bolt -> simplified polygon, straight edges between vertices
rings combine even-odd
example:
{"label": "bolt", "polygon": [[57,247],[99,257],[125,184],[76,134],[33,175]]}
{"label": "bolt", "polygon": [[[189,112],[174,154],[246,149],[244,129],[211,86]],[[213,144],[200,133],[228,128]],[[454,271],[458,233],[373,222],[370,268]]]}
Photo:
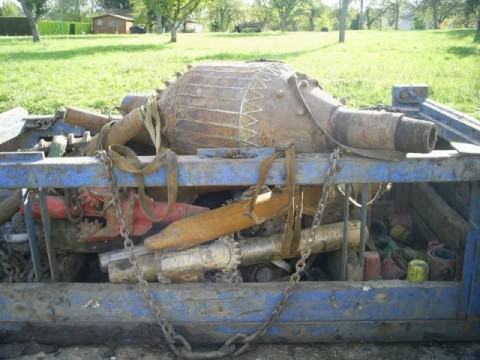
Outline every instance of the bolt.
{"label": "bolt", "polygon": [[306,80],[302,80],[299,85],[299,86],[303,88],[304,87],[308,87],[308,81]]}

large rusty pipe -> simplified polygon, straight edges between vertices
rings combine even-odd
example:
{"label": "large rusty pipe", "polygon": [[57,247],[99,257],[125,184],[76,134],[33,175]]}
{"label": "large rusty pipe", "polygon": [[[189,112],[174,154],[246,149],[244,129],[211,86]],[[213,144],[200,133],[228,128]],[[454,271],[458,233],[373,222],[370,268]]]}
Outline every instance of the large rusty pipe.
{"label": "large rusty pipe", "polygon": [[120,107],[121,111],[125,114],[129,113],[135,109],[146,104],[148,100],[154,94],[127,94],[122,100]]}
{"label": "large rusty pipe", "polygon": [[120,120],[122,116],[114,116],[110,117],[102,114],[97,113],[87,110],[81,109],[74,107],[67,107],[65,111],[64,118],[64,122],[74,125],[82,127],[88,130],[99,130],[106,124],[113,120]]}
{"label": "large rusty pipe", "polygon": [[[114,144],[124,144],[145,131],[143,114],[140,108],[137,108],[112,125],[107,135],[105,147]],[[84,153],[88,155],[93,155],[97,149],[97,144],[99,140],[99,135],[97,134],[85,145]]]}
{"label": "large rusty pipe", "polygon": [[[223,268],[231,263],[236,256],[242,265],[264,263],[281,258],[280,252],[282,239],[282,234],[276,234],[266,237],[256,237],[243,240],[238,244],[239,254],[235,254],[235,248],[222,240],[209,244],[185,250],[145,254],[143,247],[136,247],[135,251],[138,255],[139,262],[143,272],[145,281],[155,281],[159,274],[164,277],[176,280],[188,277],[194,278],[201,272]],[[340,249],[343,231],[343,222],[320,226],[317,230],[313,241],[310,245],[313,253],[327,252]],[[135,281],[135,274],[127,259],[129,254],[124,250],[121,252],[117,252],[113,258],[105,255],[100,255],[100,261],[103,267],[108,269],[110,281],[114,283],[131,282]],[[354,220],[348,222],[348,243],[350,248],[358,249],[360,238],[360,221]],[[299,250],[303,249],[306,245],[310,235],[310,229],[303,229],[301,235]],[[292,256],[299,256],[298,252]],[[116,260],[108,262],[107,259]]]}
{"label": "large rusty pipe", "polygon": [[340,102],[318,87],[309,88],[307,84],[300,89],[306,104],[310,109],[315,122],[319,123],[336,141],[354,148],[382,150],[393,150],[403,152],[410,152],[427,153],[432,151],[435,145],[437,136],[436,128],[433,122],[410,118],[401,113],[378,111],[349,109],[343,106]]}

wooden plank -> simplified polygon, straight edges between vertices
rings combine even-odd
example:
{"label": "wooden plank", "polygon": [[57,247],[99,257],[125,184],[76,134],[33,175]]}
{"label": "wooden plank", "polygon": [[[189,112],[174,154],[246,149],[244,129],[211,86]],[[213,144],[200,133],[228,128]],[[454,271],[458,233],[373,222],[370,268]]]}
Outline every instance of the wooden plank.
{"label": "wooden plank", "polygon": [[[303,282],[292,296],[289,304],[279,318],[279,322],[326,321],[360,321],[456,319],[460,284],[455,282],[426,282],[417,286],[404,281],[373,281],[369,282]],[[64,323],[117,321],[153,323],[154,319],[149,309],[135,286],[131,285],[105,284],[39,284],[26,283],[22,284],[0,284],[0,322],[30,323],[34,321]],[[225,324],[240,322],[258,322],[264,320],[280,298],[286,283],[248,283],[240,285],[220,284],[201,284],[152,285],[153,293],[165,314],[175,323],[208,322],[219,322]]]}

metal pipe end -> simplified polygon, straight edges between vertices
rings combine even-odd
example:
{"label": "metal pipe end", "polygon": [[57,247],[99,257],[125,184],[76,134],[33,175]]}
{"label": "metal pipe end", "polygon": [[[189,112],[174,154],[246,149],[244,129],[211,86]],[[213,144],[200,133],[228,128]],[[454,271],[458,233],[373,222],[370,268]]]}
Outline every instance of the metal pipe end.
{"label": "metal pipe end", "polygon": [[404,152],[429,153],[434,149],[437,139],[437,130],[435,125],[433,122],[429,121],[415,119],[404,116],[398,121],[395,132],[395,146],[396,150]]}

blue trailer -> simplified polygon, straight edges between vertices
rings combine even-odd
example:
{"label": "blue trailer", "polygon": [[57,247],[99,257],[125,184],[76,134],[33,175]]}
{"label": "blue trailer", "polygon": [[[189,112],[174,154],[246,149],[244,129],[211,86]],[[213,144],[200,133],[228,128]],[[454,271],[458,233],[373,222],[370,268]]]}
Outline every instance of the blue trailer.
{"label": "blue trailer", "polygon": [[[440,148],[429,154],[409,154],[405,160],[394,162],[361,158],[345,155],[340,158],[338,172],[334,181],[340,184],[391,182],[397,184],[431,183],[445,201],[445,205],[462,213],[468,226],[462,248],[463,264],[456,281],[430,281],[415,283],[399,280],[301,282],[277,321],[261,340],[267,342],[298,343],[356,341],[479,341],[480,336],[480,125],[477,120],[428,99],[426,86],[394,86],[392,106],[414,117],[435,121],[441,140]],[[162,337],[152,314],[135,286],[104,283],[4,283],[0,284],[0,342],[27,341],[67,344],[120,342],[125,343],[160,343]],[[265,320],[281,297],[285,282],[220,284],[207,283],[160,285],[151,285],[157,303],[179,332],[194,343],[201,344],[219,343],[238,332],[251,333]],[[0,188],[24,189],[25,210],[29,208],[28,189],[91,187],[109,186],[104,167],[96,157],[44,158],[43,152],[2,152],[0,156]],[[263,152],[261,148],[253,158],[233,159],[207,156],[210,150],[201,151],[197,156],[178,156],[179,186],[247,186],[256,184]],[[2,138],[13,137],[24,148],[32,147],[41,137],[72,133],[81,136],[84,130],[58,121],[49,127],[19,125],[15,123],[5,131]],[[323,184],[329,165],[329,156],[325,154],[303,154],[297,156],[297,180],[299,184]],[[267,179],[268,185],[285,184],[284,159],[277,159]],[[166,174],[163,169],[145,177],[146,186],[165,186]],[[114,170],[119,186],[137,186],[134,175]],[[38,242],[32,225],[27,228],[34,264],[38,259]],[[33,220],[26,211],[26,222],[32,224]],[[141,157],[141,162],[148,163],[151,157]],[[361,219],[364,227],[366,217],[363,212]]]}

